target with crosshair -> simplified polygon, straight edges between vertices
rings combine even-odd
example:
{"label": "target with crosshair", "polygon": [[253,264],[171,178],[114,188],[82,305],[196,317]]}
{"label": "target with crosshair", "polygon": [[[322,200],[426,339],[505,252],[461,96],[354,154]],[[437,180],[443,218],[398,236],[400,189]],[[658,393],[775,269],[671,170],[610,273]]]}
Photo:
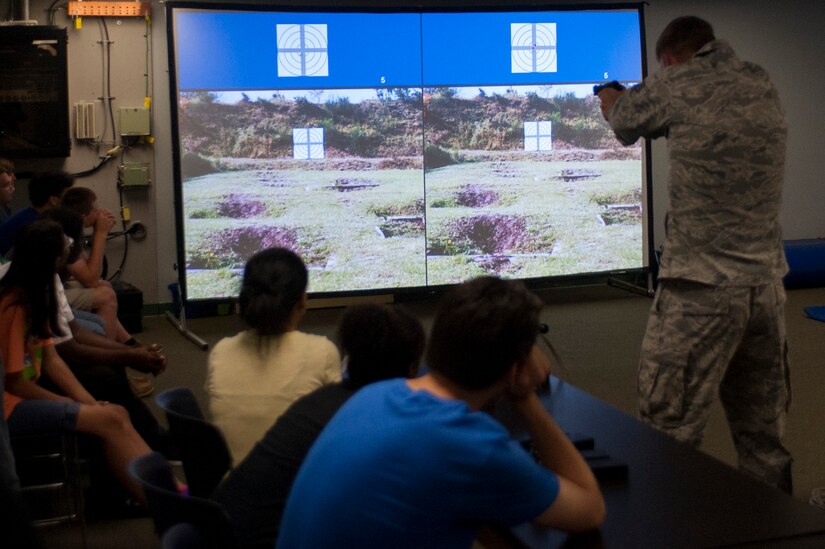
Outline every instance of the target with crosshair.
{"label": "target with crosshair", "polygon": [[557,72],[557,50],[556,23],[511,23],[511,73],[538,73]]}
{"label": "target with crosshair", "polygon": [[327,24],[277,24],[277,60],[279,77],[298,77],[305,76],[316,77],[329,75],[327,28]]}
{"label": "target with crosshair", "polygon": [[302,160],[315,159],[323,159],[325,154],[324,143],[324,127],[318,128],[293,128],[293,158]]}
{"label": "target with crosshair", "polygon": [[524,121],[524,151],[552,151],[552,121]]}

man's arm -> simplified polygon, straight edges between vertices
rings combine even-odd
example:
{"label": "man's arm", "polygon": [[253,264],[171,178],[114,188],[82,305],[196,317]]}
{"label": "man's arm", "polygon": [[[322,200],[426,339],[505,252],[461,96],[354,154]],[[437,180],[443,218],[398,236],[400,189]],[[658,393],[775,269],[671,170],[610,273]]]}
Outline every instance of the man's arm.
{"label": "man's arm", "polygon": [[96,399],[84,388],[71,371],[52,345],[43,346],[43,358],[42,367],[44,372],[46,372],[50,380],[64,393],[73,400],[85,404],[97,404]]}
{"label": "man's arm", "polygon": [[626,90],[619,91],[612,88],[606,88],[599,92],[598,96],[601,102],[601,111],[619,141],[624,145],[630,145],[634,143],[641,137],[652,139],[666,135],[667,129],[671,121],[669,105],[670,89],[658,74],[647,79],[642,83]]}
{"label": "man's arm", "polygon": [[144,347],[130,347],[101,336],[79,326],[75,321],[70,321],[70,326],[74,337],[56,346],[59,355],[66,361],[73,364],[91,362],[118,367],[130,367],[137,370],[157,375],[163,372],[166,366],[166,358],[161,352]]}
{"label": "man's arm", "polygon": [[66,271],[77,280],[86,288],[94,288],[98,286],[103,270],[103,262],[106,240],[110,229],[114,226],[115,218],[111,213],[105,210],[101,210],[95,221],[90,252],[88,256],[82,254],[80,258],[71,264],[66,266]]}
{"label": "man's arm", "polygon": [[559,492],[553,503],[533,521],[540,525],[570,531],[586,531],[596,528],[603,522],[606,510],[605,503],[594,475],[579,452],[548,413],[535,393],[535,389],[550,373],[549,361],[538,347],[534,346],[525,364],[519,367],[518,377],[510,388],[509,395],[515,412],[521,417],[531,437],[540,462],[545,467],[555,473],[559,481]]}

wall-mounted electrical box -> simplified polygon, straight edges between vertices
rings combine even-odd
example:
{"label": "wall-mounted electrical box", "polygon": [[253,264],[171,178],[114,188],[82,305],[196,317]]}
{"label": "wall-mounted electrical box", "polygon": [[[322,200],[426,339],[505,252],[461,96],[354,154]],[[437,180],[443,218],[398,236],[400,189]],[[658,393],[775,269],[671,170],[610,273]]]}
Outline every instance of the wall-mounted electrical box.
{"label": "wall-mounted electrical box", "polygon": [[125,162],[121,167],[121,183],[124,188],[135,188],[148,187],[150,183],[149,163],[141,162]]}
{"label": "wall-mounted electrical box", "polygon": [[119,125],[120,136],[147,136],[151,134],[150,123],[150,113],[149,109],[142,107],[127,107],[118,109]]}

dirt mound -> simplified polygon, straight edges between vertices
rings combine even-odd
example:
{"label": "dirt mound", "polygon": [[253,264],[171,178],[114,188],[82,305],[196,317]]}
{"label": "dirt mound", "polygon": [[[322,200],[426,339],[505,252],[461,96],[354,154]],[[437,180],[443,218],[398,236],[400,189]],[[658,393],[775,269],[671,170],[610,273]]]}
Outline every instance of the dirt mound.
{"label": "dirt mound", "polygon": [[527,243],[528,238],[525,219],[516,216],[497,214],[484,214],[476,216],[460,218],[447,224],[442,234],[433,238],[428,253],[434,255],[487,254],[499,254],[516,250]]}
{"label": "dirt mound", "polygon": [[468,207],[480,207],[495,204],[499,201],[499,197],[498,193],[479,185],[471,184],[462,186],[460,190],[455,195],[455,201],[457,205]]}
{"label": "dirt mound", "polygon": [[188,264],[188,268],[197,269],[214,269],[223,267],[242,268],[245,264],[246,260],[260,250],[272,247],[281,247],[293,250],[302,255],[299,249],[297,232],[293,229],[282,227],[260,226],[249,226],[225,229],[208,235],[204,240],[203,245],[192,251]]}
{"label": "dirt mound", "polygon": [[226,217],[238,219],[244,219],[258,216],[266,212],[267,206],[263,201],[253,199],[253,195],[239,194],[231,194],[223,197],[218,206],[218,214],[222,217]]}

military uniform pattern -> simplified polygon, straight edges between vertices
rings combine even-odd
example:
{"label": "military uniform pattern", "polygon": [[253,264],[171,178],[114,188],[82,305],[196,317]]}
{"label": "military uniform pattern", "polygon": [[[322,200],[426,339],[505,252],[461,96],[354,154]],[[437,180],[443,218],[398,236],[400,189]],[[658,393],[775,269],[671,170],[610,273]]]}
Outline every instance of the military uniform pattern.
{"label": "military uniform pattern", "polygon": [[784,290],[780,282],[761,286],[726,288],[705,285],[688,281],[665,280],[659,286],[651,311],[643,344],[638,377],[641,419],[679,440],[696,446],[700,444],[712,402],[719,394],[728,420],[739,459],[739,469],[769,484],[791,492],[791,455],[782,442],[791,395],[784,326]]}
{"label": "military uniform pattern", "polygon": [[704,45],[690,61],[665,68],[619,97],[609,115],[610,124],[620,141],[628,145],[641,137],[667,137],[670,162],[669,204],[658,288],[643,343],[639,372],[640,418],[685,443],[700,444],[711,404],[718,394],[721,398],[738,454],[740,469],[770,484],[791,492],[791,456],[782,442],[790,396],[784,321],[784,290],[780,280],[787,270],[783,251],[779,221],[787,127],[778,96],[766,73],[759,66],[739,60],[726,42],[717,40]]}
{"label": "military uniform pattern", "polygon": [[787,272],[779,223],[787,128],[777,92],[764,70],[753,64],[740,61],[724,41],[713,41],[702,48],[691,61],[663,69],[618,98],[609,116],[610,124],[620,141],[628,145],[641,137],[667,136],[670,162],[669,205],[660,274],[664,278],[680,278],[717,285],[751,286],[771,282]]}

